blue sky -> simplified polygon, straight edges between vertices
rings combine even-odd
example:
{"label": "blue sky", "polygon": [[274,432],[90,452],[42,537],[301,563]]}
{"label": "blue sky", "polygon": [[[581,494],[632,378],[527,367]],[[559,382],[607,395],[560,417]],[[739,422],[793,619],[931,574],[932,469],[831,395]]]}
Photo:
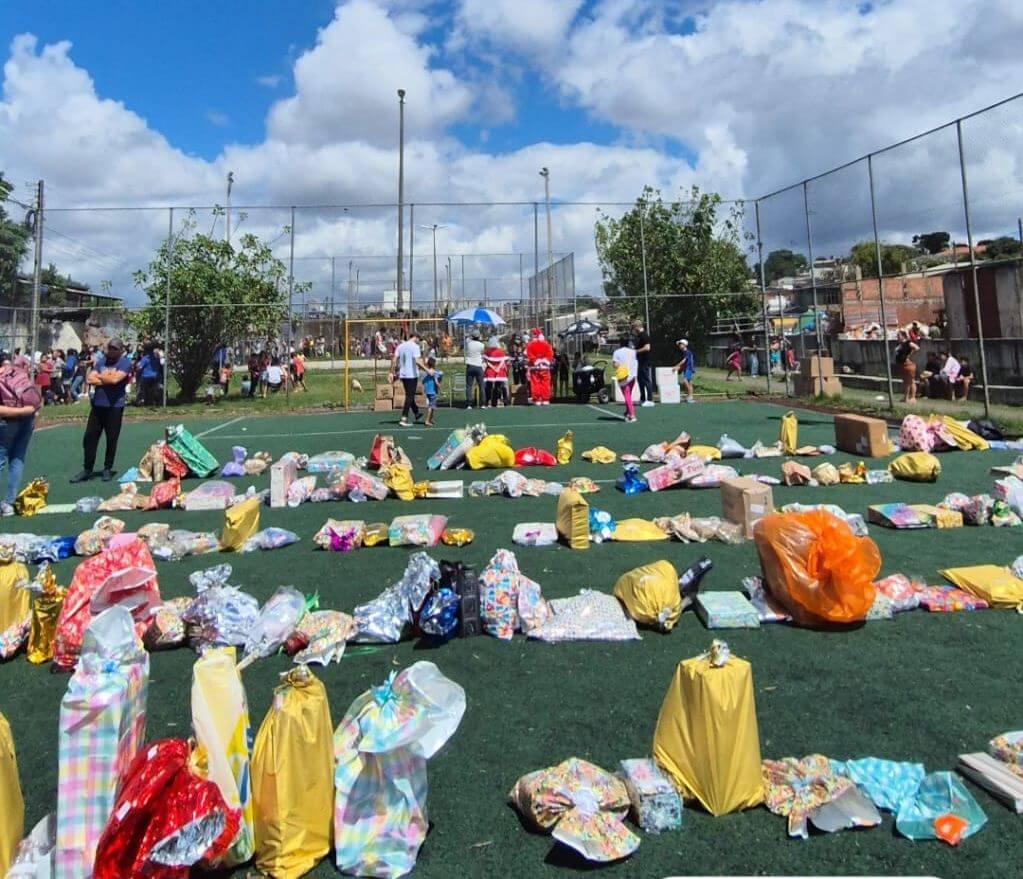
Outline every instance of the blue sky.
{"label": "blue sky", "polygon": [[[236,3],[223,0],[177,0],[161,4],[107,0],[99,6],[78,0],[41,0],[35,3],[13,3],[0,21],[0,42],[6,46],[17,33],[33,33],[44,44],[70,40],[75,62],[89,72],[100,95],[120,100],[183,151],[212,161],[228,143],[257,144],[264,136],[266,114],[272,103],[293,89],[292,66],[297,56],[314,45],[317,31],[332,21],[335,4],[332,0],[247,0]],[[505,124],[482,125],[470,120],[451,125],[450,133],[468,146],[492,152],[510,151],[538,141],[614,143],[623,136],[622,130],[560,96],[541,73],[524,66],[507,79],[513,91],[516,115]],[[451,27],[452,9],[444,3],[431,5],[432,19],[422,38],[440,44]],[[491,65],[467,52],[443,59],[454,70],[484,77],[493,76]],[[695,154],[676,141],[662,138],[658,143],[680,158],[692,160]]]}

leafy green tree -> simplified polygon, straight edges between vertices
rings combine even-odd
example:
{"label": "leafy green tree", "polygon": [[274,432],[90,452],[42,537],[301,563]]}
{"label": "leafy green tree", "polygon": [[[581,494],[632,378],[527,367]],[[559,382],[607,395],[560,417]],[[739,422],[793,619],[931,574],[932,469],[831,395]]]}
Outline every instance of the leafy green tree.
{"label": "leafy green tree", "polygon": [[912,243],[920,252],[932,255],[937,254],[948,249],[951,238],[950,233],[946,232],[930,232],[928,233],[923,233],[913,236]]}
{"label": "leafy green tree", "polygon": [[55,264],[51,263],[41,271],[41,284],[45,290],[44,301],[46,305],[65,305],[67,301],[67,291],[70,289],[78,291],[89,291],[89,284],[75,280],[69,275],[61,274]]}
{"label": "leafy green tree", "polygon": [[988,259],[1002,259],[1006,258],[1017,257],[1023,254],[1023,246],[1018,239],[1007,236],[1001,236],[991,240],[979,242],[979,244],[985,245],[984,257]]}
{"label": "leafy green tree", "polygon": [[707,349],[707,336],[719,317],[757,312],[757,298],[748,293],[750,272],[742,248],[749,243],[741,231],[742,210],[733,205],[723,217],[721,196],[693,187],[683,200],[665,202],[659,191],[646,186],[633,208],[618,218],[601,214],[595,225],[596,248],[608,296],[622,301],[634,316],[643,316],[645,311],[641,235],[645,243],[650,319],[655,348],[664,349],[680,336],[687,336],[698,354]]}
{"label": "leafy green tree", "polygon": [[[236,238],[236,246],[197,231],[193,215],[174,237],[171,251],[164,241],[148,268],[134,273],[135,284],[148,296],[148,302],[132,319],[140,338],[164,338],[168,275],[170,279],[171,337],[165,341],[169,370],[179,382],[181,400],[193,400],[211,364],[217,346],[248,337],[274,338],[287,315],[287,266],[273,256],[270,245],[251,233]],[[299,293],[306,286],[295,285]]]}
{"label": "leafy green tree", "polygon": [[[912,247],[906,245],[881,243],[882,271],[885,276],[894,275],[902,273],[904,264],[908,270],[913,268],[915,258],[919,256],[919,251]],[[854,245],[850,253],[849,264],[859,266],[863,278],[877,278],[877,262],[875,245],[874,241],[865,241]]]}
{"label": "leafy green tree", "polygon": [[[770,284],[782,277],[792,277],[808,269],[809,264],[806,256],[801,253],[794,252],[788,249],[781,249],[770,252],[764,262],[764,270],[766,283]],[[759,265],[755,272],[755,280],[759,281]]]}
{"label": "leafy green tree", "polygon": [[0,171],[0,294],[14,296],[17,273],[28,248],[30,237],[28,229],[22,224],[11,218],[4,205],[13,188]]}

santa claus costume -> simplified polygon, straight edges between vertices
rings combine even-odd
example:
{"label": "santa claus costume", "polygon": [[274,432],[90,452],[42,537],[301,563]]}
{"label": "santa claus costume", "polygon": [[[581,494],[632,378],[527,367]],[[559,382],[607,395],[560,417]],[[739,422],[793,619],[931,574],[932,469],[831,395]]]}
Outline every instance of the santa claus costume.
{"label": "santa claus costume", "polygon": [[539,328],[534,328],[532,332],[532,340],[525,346],[530,392],[530,402],[535,405],[549,405],[551,394],[551,370],[554,359],[554,351]]}

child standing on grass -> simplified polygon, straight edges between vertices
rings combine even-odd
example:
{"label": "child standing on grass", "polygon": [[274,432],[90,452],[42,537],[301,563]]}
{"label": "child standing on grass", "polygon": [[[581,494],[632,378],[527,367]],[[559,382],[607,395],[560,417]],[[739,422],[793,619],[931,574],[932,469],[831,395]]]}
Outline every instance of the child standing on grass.
{"label": "child standing on grass", "polygon": [[427,361],[427,365],[430,371],[423,374],[421,378],[424,393],[427,400],[427,412],[424,424],[425,427],[432,427],[436,409],[439,386],[443,376],[442,371],[436,369],[436,358],[431,356]]}

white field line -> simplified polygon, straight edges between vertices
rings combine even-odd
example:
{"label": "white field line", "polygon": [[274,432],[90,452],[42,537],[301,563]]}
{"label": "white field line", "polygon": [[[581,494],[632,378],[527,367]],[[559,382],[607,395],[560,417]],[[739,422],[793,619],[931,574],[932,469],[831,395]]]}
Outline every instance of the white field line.
{"label": "white field line", "polygon": [[248,417],[247,415],[243,415],[213,427],[194,435],[196,439],[210,435],[214,432],[238,422]]}

